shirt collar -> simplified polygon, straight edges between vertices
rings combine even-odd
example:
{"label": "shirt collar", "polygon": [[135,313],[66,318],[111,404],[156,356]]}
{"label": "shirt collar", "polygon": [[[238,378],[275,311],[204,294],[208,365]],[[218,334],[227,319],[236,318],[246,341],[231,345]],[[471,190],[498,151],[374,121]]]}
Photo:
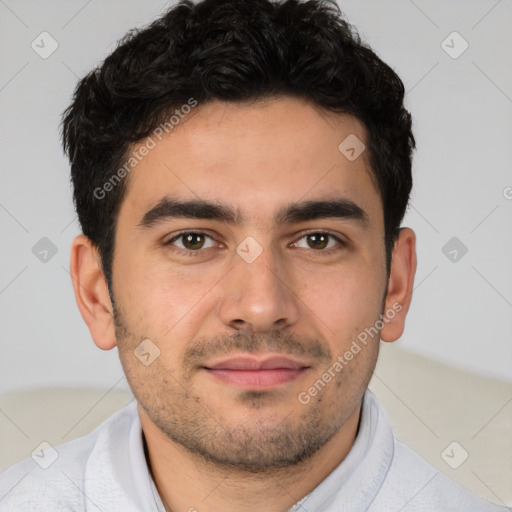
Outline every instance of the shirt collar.
{"label": "shirt collar", "polygon": [[134,427],[132,431],[135,435],[130,437],[130,457],[134,462],[134,470],[137,474],[135,480],[138,484],[137,492],[144,497],[147,504],[151,503],[151,508],[147,509],[150,512],[167,512],[152,477],[145,450],[145,441],[139,416],[137,412]]}
{"label": "shirt collar", "polygon": [[343,461],[307,496],[293,507],[288,512],[321,510],[327,512],[342,510],[367,510],[377,495],[383,483],[392,461],[394,449],[394,438],[390,424],[384,411],[373,393],[368,388],[363,397],[359,429],[353,446]]}

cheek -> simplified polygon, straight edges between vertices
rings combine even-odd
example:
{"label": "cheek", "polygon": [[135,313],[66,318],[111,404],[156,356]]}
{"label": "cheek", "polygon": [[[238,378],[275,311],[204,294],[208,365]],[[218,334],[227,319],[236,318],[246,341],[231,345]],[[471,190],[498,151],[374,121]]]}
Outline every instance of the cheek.
{"label": "cheek", "polygon": [[136,259],[136,265],[128,261],[119,262],[119,275],[123,277],[119,281],[118,291],[123,300],[131,324],[138,323],[148,336],[164,337],[170,333],[176,325],[189,316],[214,283],[217,274],[201,271],[191,265],[182,269],[171,268],[166,262],[155,262],[146,257],[147,264],[143,265],[145,260],[141,257]]}
{"label": "cheek", "polygon": [[295,282],[300,283],[298,295],[304,302],[326,326],[330,327],[325,334],[327,339],[345,340],[361,329],[374,322],[379,314],[383,292],[382,277],[376,271],[376,267],[365,263],[362,257],[358,262],[354,257],[353,261],[348,262],[344,265],[333,266],[329,269],[310,268],[296,275]]}

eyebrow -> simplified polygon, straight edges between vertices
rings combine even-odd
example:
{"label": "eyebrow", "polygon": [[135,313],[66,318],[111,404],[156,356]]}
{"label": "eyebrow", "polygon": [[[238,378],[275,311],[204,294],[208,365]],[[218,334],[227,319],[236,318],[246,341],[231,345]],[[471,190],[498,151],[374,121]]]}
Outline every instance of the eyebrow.
{"label": "eyebrow", "polygon": [[[204,200],[178,200],[165,196],[155,206],[146,212],[137,226],[143,228],[150,228],[163,221],[175,218],[185,218],[214,220],[238,226],[243,224],[246,220],[241,211],[225,204]],[[274,219],[277,225],[303,222],[327,218],[336,218],[356,221],[366,228],[369,223],[369,218],[366,212],[353,201],[346,198],[334,198],[330,199],[313,200],[291,203],[281,208]]]}

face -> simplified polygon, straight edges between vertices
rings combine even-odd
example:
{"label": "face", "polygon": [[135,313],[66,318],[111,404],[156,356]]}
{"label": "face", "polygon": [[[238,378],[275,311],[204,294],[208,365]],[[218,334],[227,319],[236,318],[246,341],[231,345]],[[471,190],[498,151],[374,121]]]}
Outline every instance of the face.
{"label": "face", "polygon": [[[311,456],[335,435],[359,405],[376,363],[379,335],[351,350],[359,334],[379,321],[387,284],[384,247],[384,226],[381,200],[369,173],[367,154],[349,160],[337,147],[349,134],[365,142],[364,127],[352,116],[329,114],[300,99],[278,98],[253,104],[210,103],[199,107],[174,130],[155,145],[130,174],[116,229],[113,275],[117,342],[122,365],[145,419],[186,450],[218,464],[235,465],[254,471],[295,465]],[[350,361],[343,355],[352,350]]]}

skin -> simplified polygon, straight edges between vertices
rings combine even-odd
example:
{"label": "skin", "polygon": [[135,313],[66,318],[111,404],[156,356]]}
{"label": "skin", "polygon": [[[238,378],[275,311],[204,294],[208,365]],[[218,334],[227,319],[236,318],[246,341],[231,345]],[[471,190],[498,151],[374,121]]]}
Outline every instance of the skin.
{"label": "skin", "polygon": [[[214,102],[198,107],[177,128],[158,143],[130,174],[116,229],[113,275],[114,311],[101,267],[98,251],[83,234],[72,244],[71,271],[78,306],[97,346],[107,351],[117,345],[126,376],[136,398],[153,476],[161,497],[170,511],[285,511],[311,491],[346,457],[356,437],[362,399],[378,356],[379,336],[373,337],[307,405],[298,400],[367,327],[373,326],[380,315],[399,303],[402,307],[380,330],[380,339],[391,343],[401,336],[412,293],[416,262],[414,231],[403,227],[394,248],[389,277],[385,267],[383,206],[370,174],[366,152],[351,162],[337,148],[350,133],[366,141],[364,126],[350,115],[329,113],[300,98],[281,97],[249,104]],[[286,354],[309,366],[295,379],[263,392],[246,389],[218,380],[202,367],[233,355],[249,355],[261,358],[269,354]],[[246,220],[238,226],[212,219],[170,218],[143,229],[139,224],[144,214],[166,196],[182,200],[205,199],[237,208]],[[367,212],[367,224],[354,219],[325,217],[320,219],[277,224],[275,214],[288,203],[335,197],[350,199]],[[135,357],[134,350],[147,338],[161,353],[148,367]],[[263,250],[251,264],[244,260],[235,250],[250,235]],[[187,256],[184,238],[173,240],[182,230],[194,230],[211,236],[194,240],[195,255]],[[326,246],[305,235],[327,231],[347,244],[343,246],[333,237]]]}

